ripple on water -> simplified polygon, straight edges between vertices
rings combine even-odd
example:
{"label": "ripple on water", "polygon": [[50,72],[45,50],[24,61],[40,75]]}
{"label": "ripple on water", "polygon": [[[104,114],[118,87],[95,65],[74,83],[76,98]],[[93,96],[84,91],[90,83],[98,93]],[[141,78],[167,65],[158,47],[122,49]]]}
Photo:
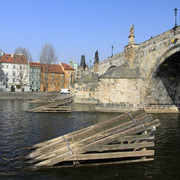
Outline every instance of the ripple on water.
{"label": "ripple on water", "polygon": [[111,117],[119,115],[119,113],[115,113],[111,114],[109,113],[87,112],[83,111],[81,112],[77,111],[70,113],[55,113],[51,114],[43,113],[29,113],[24,111],[24,109],[32,108],[32,103],[30,107],[27,101],[8,100],[4,101],[0,101],[0,175],[0,179],[61,179],[127,179],[178,179],[179,175],[180,159],[180,155],[179,151],[180,147],[180,119],[179,115],[154,115],[155,118],[159,118],[161,121],[161,126],[157,128],[155,144],[155,162],[124,165],[119,165],[96,167],[90,167],[54,170],[32,171],[25,169],[29,166],[25,157],[30,151],[28,148],[37,143],[89,126],[95,123],[104,121],[110,119]]}

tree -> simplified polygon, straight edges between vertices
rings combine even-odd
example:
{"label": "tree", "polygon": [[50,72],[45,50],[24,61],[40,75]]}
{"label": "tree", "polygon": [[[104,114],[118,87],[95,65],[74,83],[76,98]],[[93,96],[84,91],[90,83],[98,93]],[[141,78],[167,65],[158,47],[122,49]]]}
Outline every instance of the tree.
{"label": "tree", "polygon": [[55,52],[55,50],[52,44],[50,43],[46,43],[43,47],[42,45],[42,50],[41,50],[39,58],[40,62],[40,63],[45,64],[44,73],[44,75],[41,80],[43,81],[41,81],[45,86],[46,87],[42,88],[46,90],[47,93],[48,89],[48,84],[50,84],[51,83],[48,77],[48,75],[50,67],[51,64],[55,64],[56,60],[57,60],[57,56]]}
{"label": "tree", "polygon": [[15,53],[13,54],[20,54],[26,56],[28,62],[31,61],[32,61],[32,57],[30,51],[26,48],[21,47],[23,46],[19,46],[19,47],[15,49]]}
{"label": "tree", "polygon": [[49,64],[53,64],[55,63],[57,59],[57,54],[56,56],[55,50],[52,44],[50,43],[46,43],[43,47],[42,45],[42,50],[41,50],[39,58],[40,62],[40,63]]}

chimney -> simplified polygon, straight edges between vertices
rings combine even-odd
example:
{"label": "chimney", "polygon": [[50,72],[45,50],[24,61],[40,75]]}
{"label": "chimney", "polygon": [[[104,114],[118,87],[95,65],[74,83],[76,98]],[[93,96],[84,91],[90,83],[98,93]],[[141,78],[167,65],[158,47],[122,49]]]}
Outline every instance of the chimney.
{"label": "chimney", "polygon": [[13,57],[13,52],[11,55],[12,59]]}
{"label": "chimney", "polygon": [[4,55],[4,52],[1,52],[1,56]]}

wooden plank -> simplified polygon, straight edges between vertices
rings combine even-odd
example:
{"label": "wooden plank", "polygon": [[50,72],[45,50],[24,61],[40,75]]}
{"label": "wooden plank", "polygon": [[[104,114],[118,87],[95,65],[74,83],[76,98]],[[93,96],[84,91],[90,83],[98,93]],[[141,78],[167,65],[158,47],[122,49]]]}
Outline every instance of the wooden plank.
{"label": "wooden plank", "polygon": [[101,145],[90,148],[87,152],[97,151],[98,152],[108,151],[119,150],[123,150],[136,149],[134,148],[138,149],[143,148],[154,147],[154,142],[141,142],[139,143],[124,144],[110,145]]}
{"label": "wooden plank", "polygon": [[[134,122],[130,121],[131,122],[124,123],[119,126],[117,126],[114,128],[108,129],[108,131],[97,133],[99,134],[94,134],[94,135],[89,137],[89,136],[83,140],[79,139],[79,138],[77,139],[76,137],[81,135],[83,134],[87,134],[87,132],[92,131],[93,131],[94,127],[78,134],[72,138],[68,138],[69,144],[71,145],[71,149],[72,149],[77,146],[79,146],[79,147],[90,143],[99,139],[101,139],[111,135],[118,132],[123,131],[126,129],[134,126]],[[63,153],[68,150],[67,149],[66,147],[62,149],[62,146],[59,146],[59,143],[56,144],[52,144],[52,147],[48,146],[48,148],[46,148],[46,153],[45,150],[44,148],[43,151],[43,152],[40,150],[36,152],[36,156],[38,156],[43,153],[45,153],[48,158],[48,153],[52,154],[52,149],[54,153],[58,152],[59,153]],[[137,124],[141,122],[148,121],[152,119],[152,116],[148,115],[147,117],[146,115],[144,119],[137,119]],[[32,157],[36,157],[35,156],[31,154],[30,156]],[[76,143],[80,142],[79,143],[79,144]]]}
{"label": "wooden plank", "polygon": [[153,156],[154,154],[154,150],[145,150],[143,151],[139,151],[125,152],[121,152],[107,153],[103,153],[87,154],[73,155],[67,158],[65,158],[65,161],[73,161],[90,160],[106,159],[123,158],[136,157]]}
{"label": "wooden plank", "polygon": [[[120,143],[121,142],[123,142],[132,141],[130,142],[134,141],[149,140],[154,140],[155,136],[154,138],[154,135],[148,134],[144,135],[132,135],[120,137],[115,140],[115,142]],[[114,142],[113,140],[112,143]]]}
{"label": "wooden plank", "polygon": [[[78,136],[81,137],[82,140],[84,135],[84,137],[88,137],[89,136],[88,132],[90,132],[94,130],[96,128],[102,128],[107,125],[115,121],[119,121],[119,124],[123,124],[124,123],[124,119],[126,119],[127,118],[127,121],[131,120],[131,119],[128,113],[124,113],[126,114],[123,114],[115,118],[113,118],[108,121],[104,122],[94,125],[88,127],[84,129],[80,130],[79,131],[64,135],[65,138],[70,140],[71,137],[74,142],[75,140],[75,136],[78,137]],[[62,136],[60,137],[58,137],[48,141],[43,142],[33,146],[33,148],[44,146],[47,144],[54,143],[56,141],[60,141],[58,140],[62,138]],[[147,114],[144,110],[140,110],[135,113],[136,112],[131,112],[132,116],[135,117],[141,116]],[[128,118],[126,117],[128,116]]]}
{"label": "wooden plank", "polygon": [[[128,131],[130,130],[126,130],[126,131],[121,132],[114,135],[103,138],[103,134],[101,138],[100,139],[100,134],[97,138],[96,134],[94,137],[90,137],[83,140],[78,143],[74,143],[70,144],[70,148],[73,152],[76,151],[77,148],[81,148],[82,146],[83,152],[83,153],[87,151],[89,147],[98,144],[98,145],[103,144],[107,144],[113,141],[117,137],[119,138],[120,135],[125,135],[130,132]],[[55,157],[61,154],[63,154],[69,151],[66,144],[66,146],[65,147],[59,148],[56,150],[47,151],[44,155],[37,158],[35,160],[39,161],[40,160],[51,158]],[[130,129],[134,130],[138,130],[137,133],[143,131],[142,127],[139,124],[139,127],[133,128]],[[154,122],[146,123],[146,125],[147,127],[149,123],[149,126],[155,122],[159,122],[159,120],[155,120]]]}
{"label": "wooden plank", "polygon": [[[107,162],[93,163],[88,164],[86,163],[80,164],[76,164],[74,165],[73,163],[70,165],[53,166],[47,166],[44,168],[48,169],[54,169],[67,168],[80,167],[84,167],[99,166],[105,166],[109,165],[124,164],[132,163],[147,162],[152,161],[155,159],[153,158],[147,158],[145,159],[141,159],[127,160],[115,161],[111,162]],[[43,170],[43,167],[41,167],[42,168]]]}
{"label": "wooden plank", "polygon": [[[61,162],[65,160],[64,159],[69,157],[71,155],[68,151],[64,152],[64,149],[61,149],[54,152],[53,152],[47,156],[46,154],[42,156],[45,160],[39,163],[35,164],[36,168],[38,166],[47,166],[56,164]],[[76,147],[75,144],[73,149],[71,146],[70,144],[71,151],[72,149],[73,154],[80,154],[85,152],[89,150],[88,149],[94,146],[102,143],[103,145],[104,141],[107,143],[108,143],[114,140],[114,138],[116,138],[122,135],[124,135],[130,133],[129,131],[125,131],[118,133],[109,137],[95,141],[91,142],[93,143],[89,143],[86,145],[78,146],[80,145],[79,143]],[[159,120],[154,120],[154,121],[144,124],[143,130],[141,126],[142,125],[135,126],[137,127],[132,128],[132,133],[138,133],[148,129],[151,128],[151,125],[159,126],[160,125]],[[38,160],[42,159],[38,157]]]}
{"label": "wooden plank", "polygon": [[97,124],[92,130],[91,128],[91,131],[85,133],[75,137],[74,140],[80,140],[93,135],[104,131],[114,127],[116,128],[119,125],[126,123],[130,123],[131,125],[134,124],[133,120],[131,118],[132,116],[134,120],[138,118],[145,117],[146,117],[147,114],[146,111],[142,110],[138,110],[138,111],[127,113],[125,113],[112,119],[108,120],[108,121]]}
{"label": "wooden plank", "polygon": [[73,99],[74,98],[71,97],[61,100],[48,104],[42,106],[29,110],[29,112],[34,112],[41,111],[41,110],[49,107],[64,105],[71,103],[73,100]]}

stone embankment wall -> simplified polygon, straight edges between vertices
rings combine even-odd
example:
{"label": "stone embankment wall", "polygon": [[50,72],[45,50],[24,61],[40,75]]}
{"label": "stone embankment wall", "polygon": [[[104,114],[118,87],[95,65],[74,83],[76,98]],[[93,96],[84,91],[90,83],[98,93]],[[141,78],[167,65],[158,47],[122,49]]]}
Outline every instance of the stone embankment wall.
{"label": "stone embankment wall", "polygon": [[48,100],[46,101],[53,100],[60,100],[71,96],[70,94],[66,94],[54,93],[38,92],[0,92],[0,99],[16,99],[33,100]]}

